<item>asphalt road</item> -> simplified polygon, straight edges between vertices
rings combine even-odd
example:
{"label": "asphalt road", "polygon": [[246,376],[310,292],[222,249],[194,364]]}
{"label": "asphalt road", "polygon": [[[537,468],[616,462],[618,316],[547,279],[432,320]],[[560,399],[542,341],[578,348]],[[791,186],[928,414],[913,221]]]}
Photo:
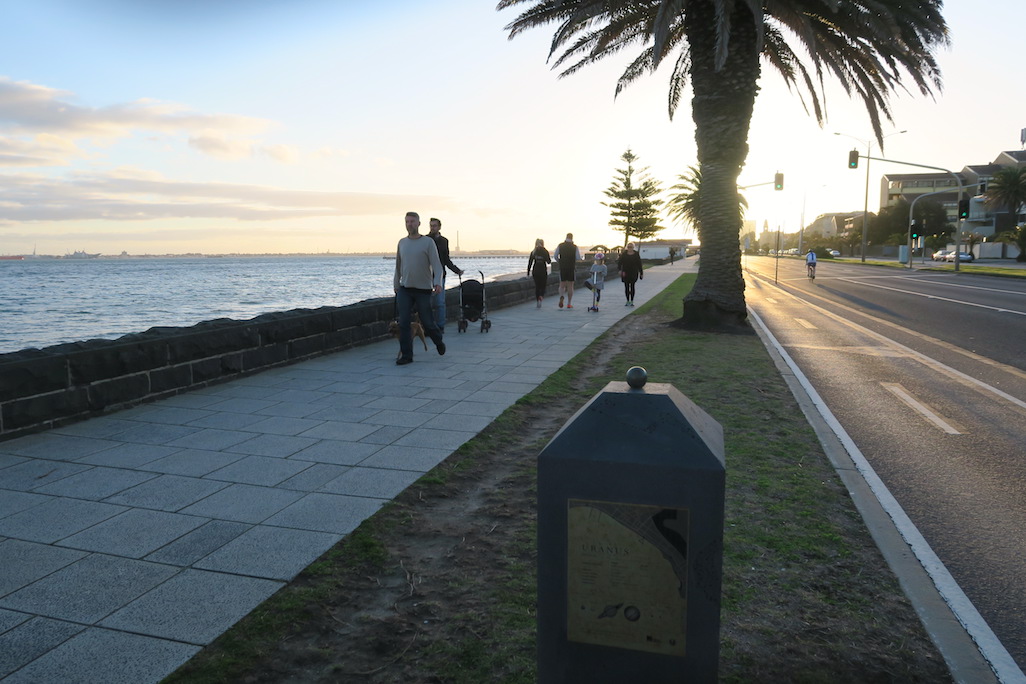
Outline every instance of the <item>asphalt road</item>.
{"label": "asphalt road", "polygon": [[944,273],[939,274],[821,261],[815,281],[807,279],[803,260],[744,257],[748,302],[802,370],[1020,668],[1026,669],[1026,280]]}

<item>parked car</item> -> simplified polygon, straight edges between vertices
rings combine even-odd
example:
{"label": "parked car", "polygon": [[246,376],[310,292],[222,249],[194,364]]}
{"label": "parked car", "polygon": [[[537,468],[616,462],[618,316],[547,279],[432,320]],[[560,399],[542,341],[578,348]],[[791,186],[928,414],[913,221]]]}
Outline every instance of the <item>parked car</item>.
{"label": "parked car", "polygon": [[951,253],[951,250],[942,249],[933,253],[932,260],[937,261],[944,261],[947,255]]}
{"label": "parked car", "polygon": [[834,249],[830,250],[829,251],[830,256],[836,258],[841,256],[841,254],[838,250]]}
{"label": "parked car", "polygon": [[[958,258],[959,262],[970,262],[974,261],[974,255],[970,253],[958,252]],[[945,256],[945,260],[950,262],[954,262],[956,253],[955,252],[951,252]]]}

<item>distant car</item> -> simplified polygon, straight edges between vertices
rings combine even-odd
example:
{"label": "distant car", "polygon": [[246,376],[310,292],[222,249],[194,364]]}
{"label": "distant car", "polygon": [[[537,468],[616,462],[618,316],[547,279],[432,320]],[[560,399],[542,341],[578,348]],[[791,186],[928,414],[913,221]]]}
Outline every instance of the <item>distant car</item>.
{"label": "distant car", "polygon": [[830,250],[829,251],[830,256],[836,258],[841,256],[841,254],[838,250],[834,249]]}
{"label": "distant car", "polygon": [[951,250],[942,249],[933,253],[932,260],[937,261],[944,261],[947,255],[951,253]]}
{"label": "distant car", "polygon": [[[959,262],[970,262],[974,261],[974,255],[970,253],[958,252],[958,258]],[[951,262],[955,262],[956,252],[950,252],[945,256],[945,260]]]}

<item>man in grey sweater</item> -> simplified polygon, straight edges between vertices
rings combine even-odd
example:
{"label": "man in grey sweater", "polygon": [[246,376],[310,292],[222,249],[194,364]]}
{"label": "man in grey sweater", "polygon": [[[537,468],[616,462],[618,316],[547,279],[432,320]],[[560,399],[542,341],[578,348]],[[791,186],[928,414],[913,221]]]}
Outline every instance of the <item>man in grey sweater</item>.
{"label": "man in grey sweater", "polygon": [[400,352],[396,365],[405,365],[413,362],[413,349],[411,325],[413,309],[417,311],[424,330],[434,343],[439,354],[444,356],[446,349],[441,331],[435,322],[431,306],[431,296],[442,291],[442,266],[434,240],[419,234],[420,218],[416,212],[407,212],[405,219],[407,236],[400,240],[397,247],[395,272],[393,284],[397,302]]}

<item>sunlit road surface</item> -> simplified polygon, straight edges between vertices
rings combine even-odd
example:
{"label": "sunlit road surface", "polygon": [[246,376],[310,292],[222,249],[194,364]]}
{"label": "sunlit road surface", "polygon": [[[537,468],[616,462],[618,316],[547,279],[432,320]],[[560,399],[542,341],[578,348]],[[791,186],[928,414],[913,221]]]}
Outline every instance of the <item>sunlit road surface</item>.
{"label": "sunlit road surface", "polygon": [[816,280],[808,280],[803,260],[744,257],[748,304],[793,358],[1020,668],[1026,671],[1026,281],[949,273],[936,274],[820,261]]}

